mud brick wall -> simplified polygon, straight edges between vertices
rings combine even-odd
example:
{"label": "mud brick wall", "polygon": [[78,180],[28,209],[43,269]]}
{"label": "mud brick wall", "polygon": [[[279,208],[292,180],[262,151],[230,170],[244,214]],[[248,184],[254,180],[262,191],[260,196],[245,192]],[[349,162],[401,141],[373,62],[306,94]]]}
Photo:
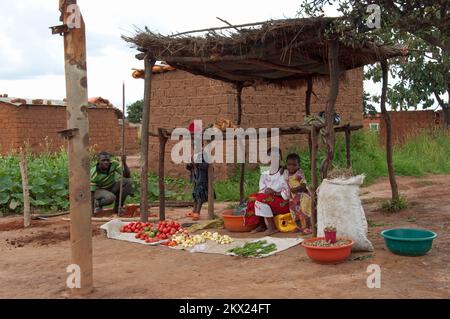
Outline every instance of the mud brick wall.
{"label": "mud brick wall", "polygon": [[[438,113],[431,111],[393,111],[389,112],[391,119],[393,136],[392,136],[394,144],[402,144],[409,138],[421,133],[425,130],[432,128],[439,128],[440,124]],[[383,146],[385,143],[386,126],[382,119],[380,122],[380,142]]]}
{"label": "mud brick wall", "polygon": [[141,128],[140,125],[126,123],[125,128],[125,151],[127,155],[132,155],[139,154],[140,150],[140,132]]}
{"label": "mud brick wall", "polygon": [[17,108],[14,106],[0,102],[0,154],[5,154],[13,149],[21,147],[17,142],[17,131],[16,118]]}
{"label": "mud brick wall", "polygon": [[[59,106],[22,106],[18,107],[5,104],[0,105],[0,123],[2,123],[2,131],[0,135],[0,152],[3,154],[13,151],[17,151],[19,147],[28,142],[33,152],[40,153],[47,150],[52,151],[58,151],[61,147],[65,146],[65,141],[58,136],[57,132],[66,129],[66,114],[65,107]],[[95,151],[104,150],[117,154],[120,149],[119,134],[119,126],[117,116],[113,109],[99,109],[89,108],[88,112],[90,135],[90,145]]]}
{"label": "mud brick wall", "polygon": [[106,151],[115,154],[119,154],[121,149],[120,142],[120,128],[116,112],[110,108],[89,108],[88,111],[89,128],[90,138],[90,147],[93,147],[95,151]]}
{"label": "mud brick wall", "polygon": [[[198,76],[177,70],[163,74],[154,75],[152,86],[152,95],[150,119],[151,132],[159,128],[187,127],[192,120],[197,119],[202,120],[205,126],[218,120],[224,118],[236,121],[237,111],[235,90],[228,84]],[[303,124],[305,113],[305,87],[296,89],[282,88],[270,85],[266,85],[253,88],[244,88],[242,95],[242,105],[243,109],[242,122],[242,127],[281,127]],[[362,108],[363,84],[363,69],[356,69],[346,73],[342,80],[336,106],[337,112],[341,115],[343,123],[362,124],[363,119]],[[324,110],[328,91],[328,81],[316,81],[313,86],[312,107],[313,114]],[[166,172],[170,172],[170,176],[186,176],[185,165],[177,165],[171,162],[170,153],[175,142],[169,140],[166,150]],[[283,150],[296,149],[306,146],[307,136],[283,136],[280,141]],[[158,165],[158,138],[151,138],[149,154],[150,170],[157,171]],[[216,164],[215,167],[216,177],[222,179],[227,177],[234,172],[235,165]]]}

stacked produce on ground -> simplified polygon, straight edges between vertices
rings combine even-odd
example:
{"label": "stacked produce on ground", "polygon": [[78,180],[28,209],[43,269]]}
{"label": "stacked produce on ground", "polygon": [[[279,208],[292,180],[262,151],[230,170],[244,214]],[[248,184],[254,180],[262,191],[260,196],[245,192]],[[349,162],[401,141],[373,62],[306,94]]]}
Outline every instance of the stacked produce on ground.
{"label": "stacked produce on ground", "polygon": [[216,242],[216,243],[224,245],[225,244],[229,244],[233,242],[233,239],[227,235],[221,235],[216,232],[212,233],[207,231],[199,235],[191,235],[186,232],[180,232],[176,234],[176,235],[172,237],[172,241],[176,242],[177,245],[181,245],[184,249],[185,248],[191,247],[201,243],[205,243],[207,240],[211,240]]}
{"label": "stacked produce on ground", "polygon": [[249,242],[245,243],[242,247],[236,247],[232,249],[231,248],[228,252],[232,253],[238,256],[249,257],[259,257],[263,255],[265,255],[277,250],[276,244],[272,243],[270,244],[265,240],[262,240],[254,242]]}
{"label": "stacked produce on ground", "polygon": [[160,221],[158,224],[137,222],[133,222],[126,225],[121,228],[121,232],[126,233],[136,233],[135,238],[140,239],[148,243],[161,242],[159,241],[167,240],[161,245],[171,246],[175,246],[179,245],[185,248],[191,247],[197,244],[204,243],[208,240],[212,240],[219,244],[228,244],[233,242],[233,239],[227,235],[221,235],[216,232],[213,233],[206,231],[198,235],[189,234],[187,230],[183,229],[177,221],[171,221],[167,220],[165,221]]}
{"label": "stacked produce on ground", "polygon": [[184,231],[180,224],[176,221],[171,221],[168,220],[164,221],[160,221],[158,224],[138,222],[133,222],[126,225],[121,228],[121,232],[128,233],[136,233],[135,238],[140,239],[148,243],[157,242],[168,239],[172,236],[179,232],[183,232]]}

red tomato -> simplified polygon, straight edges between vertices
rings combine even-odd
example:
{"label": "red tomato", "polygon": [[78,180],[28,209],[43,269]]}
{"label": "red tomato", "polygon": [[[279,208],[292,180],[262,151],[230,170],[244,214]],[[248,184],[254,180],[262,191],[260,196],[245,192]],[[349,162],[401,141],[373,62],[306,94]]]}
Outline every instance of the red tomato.
{"label": "red tomato", "polygon": [[161,239],[167,239],[167,235],[166,234],[162,234],[161,237]]}
{"label": "red tomato", "polygon": [[176,234],[176,229],[172,228],[170,231],[171,236],[172,235]]}

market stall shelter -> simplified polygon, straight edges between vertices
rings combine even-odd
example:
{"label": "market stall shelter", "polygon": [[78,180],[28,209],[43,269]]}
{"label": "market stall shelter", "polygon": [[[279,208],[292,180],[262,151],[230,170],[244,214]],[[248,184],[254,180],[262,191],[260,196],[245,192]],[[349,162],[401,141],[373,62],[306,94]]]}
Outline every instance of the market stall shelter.
{"label": "market stall shelter", "polygon": [[[312,91],[314,82],[329,77],[329,91],[325,111],[325,124],[302,125],[281,129],[279,134],[308,134],[311,157],[311,168],[313,200],[313,228],[315,219],[315,195],[318,184],[316,159],[317,155],[319,130],[324,129],[326,144],[326,158],[321,166],[321,175],[325,178],[330,168],[334,152],[335,131],[346,131],[348,165],[351,165],[350,152],[350,132],[363,127],[347,123],[336,128],[333,123],[335,104],[339,89],[339,82],[343,71],[348,70],[406,54],[403,48],[380,46],[368,41],[352,42],[352,31],[337,34],[330,31],[339,18],[320,17],[316,18],[288,19],[190,31],[166,36],[151,31],[147,28],[137,31],[133,37],[122,37],[140,52],[136,57],[145,63],[144,109],[143,116],[141,154],[141,193],[147,193],[148,153],[149,134],[160,138],[160,216],[164,219],[164,150],[170,130],[160,129],[156,132],[149,132],[149,112],[151,105],[151,91],[152,69],[158,59],[180,70],[228,83],[236,89],[237,109],[236,125],[240,126],[242,119],[242,90],[247,87],[267,84],[297,88],[306,87],[306,98],[305,102],[307,115],[311,115],[310,107]],[[148,204],[146,196],[141,196],[141,219],[146,220]],[[240,192],[242,200],[244,168],[244,163],[241,167],[241,183]],[[209,212],[213,214],[213,199],[210,195]]]}

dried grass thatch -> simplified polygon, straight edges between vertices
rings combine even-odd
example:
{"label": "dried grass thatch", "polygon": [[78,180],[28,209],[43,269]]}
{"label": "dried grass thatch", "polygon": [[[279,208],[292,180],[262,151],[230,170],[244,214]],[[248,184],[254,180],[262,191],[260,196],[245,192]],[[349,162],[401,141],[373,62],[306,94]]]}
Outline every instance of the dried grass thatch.
{"label": "dried grass thatch", "polygon": [[339,61],[342,70],[348,70],[376,62],[383,58],[388,58],[405,55],[406,51],[400,48],[380,46],[368,41],[352,41],[352,32],[348,31],[337,34],[330,31],[339,18],[321,17],[267,21],[263,23],[249,24],[238,26],[203,30],[203,35],[198,35],[198,31],[183,33],[175,35],[163,35],[147,30],[137,30],[136,34],[132,37],[123,36],[123,39],[142,52],[137,58],[143,58],[146,54],[152,58],[165,61],[175,67],[196,74],[228,82],[249,84],[262,83],[284,83],[299,81],[299,86],[308,77],[320,78],[329,74],[328,59],[328,42],[332,39],[336,39],[340,42]]}

